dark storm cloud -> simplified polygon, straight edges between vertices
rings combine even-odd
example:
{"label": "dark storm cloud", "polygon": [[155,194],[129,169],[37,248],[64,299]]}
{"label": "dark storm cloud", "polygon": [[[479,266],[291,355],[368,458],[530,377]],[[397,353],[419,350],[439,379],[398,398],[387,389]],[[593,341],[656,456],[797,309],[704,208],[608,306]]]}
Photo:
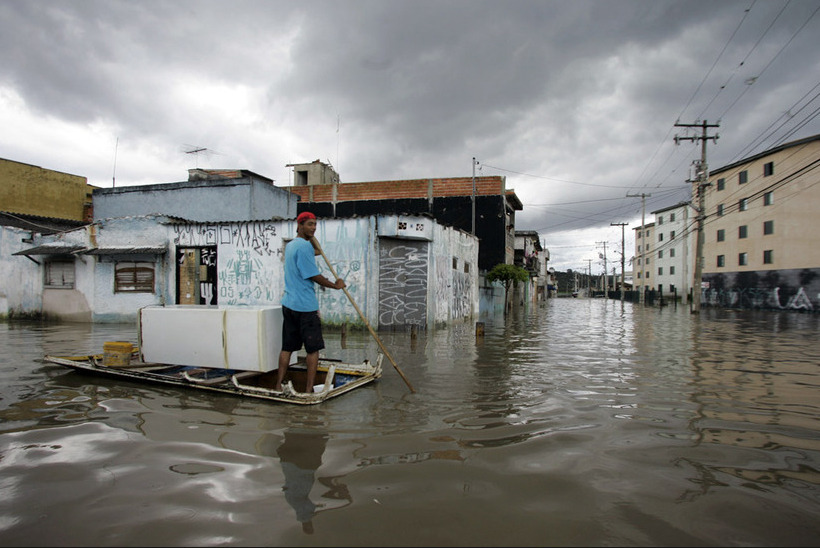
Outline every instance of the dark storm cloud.
{"label": "dark storm cloud", "polygon": [[[587,237],[573,230],[596,227],[604,231],[591,239],[621,238],[611,222],[635,221],[643,204],[626,193],[652,193],[645,206],[648,211],[686,200],[690,163],[700,155],[696,144],[674,146],[675,122],[720,121],[720,140],[710,146],[709,166],[716,167],[772,145],[793,126],[806,123],[791,139],[820,132],[810,101],[820,70],[818,1],[757,0],[697,1],[622,0],[524,1],[439,0],[317,1],[5,1],[0,4],[0,114],[13,129],[0,143],[0,156],[86,176],[93,185],[110,181],[115,140],[123,185],[181,180],[194,162],[252,170],[288,184],[286,164],[321,159],[335,164],[344,182],[471,175],[471,157],[479,159],[478,175],[503,175],[525,204],[516,228],[540,231],[547,244]],[[210,154],[193,157],[183,153],[187,144],[207,147]],[[761,138],[781,121],[787,125],[769,139]]]}

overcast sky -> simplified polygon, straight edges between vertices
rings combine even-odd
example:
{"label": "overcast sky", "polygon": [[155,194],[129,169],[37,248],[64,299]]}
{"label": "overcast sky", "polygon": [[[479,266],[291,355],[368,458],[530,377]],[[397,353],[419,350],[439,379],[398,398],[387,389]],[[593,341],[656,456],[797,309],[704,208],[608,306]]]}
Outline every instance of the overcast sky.
{"label": "overcast sky", "polygon": [[343,182],[471,176],[475,157],[477,175],[502,175],[525,206],[517,215],[517,230],[537,230],[556,270],[567,269],[601,271],[605,241],[608,262],[620,264],[621,228],[611,223],[625,223],[627,261],[633,254],[633,229],[641,222],[642,200],[627,194],[646,194],[645,213],[688,200],[692,161],[700,157],[700,142],[672,139],[696,134],[674,124],[719,123],[718,141],[707,141],[709,168],[716,169],[788,141],[820,133],[820,0],[611,0],[467,1],[439,0],[230,1],[0,0],[0,157],[86,177],[91,185],[109,187],[185,181],[189,167],[247,169],[290,186],[293,172],[286,165],[319,159],[334,166]]}

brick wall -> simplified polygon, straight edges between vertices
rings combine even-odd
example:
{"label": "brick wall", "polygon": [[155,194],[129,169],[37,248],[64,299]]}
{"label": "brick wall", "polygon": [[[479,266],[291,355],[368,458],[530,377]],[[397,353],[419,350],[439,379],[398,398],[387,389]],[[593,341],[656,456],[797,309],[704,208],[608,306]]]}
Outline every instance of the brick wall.
{"label": "brick wall", "polygon": [[[473,191],[473,182],[471,177],[380,181],[331,185],[293,186],[283,188],[299,195],[304,202],[334,202],[334,187],[336,190],[335,202],[346,201],[421,198],[438,197],[471,196]],[[505,178],[498,176],[476,177],[475,182],[477,196],[503,195],[505,191]]]}

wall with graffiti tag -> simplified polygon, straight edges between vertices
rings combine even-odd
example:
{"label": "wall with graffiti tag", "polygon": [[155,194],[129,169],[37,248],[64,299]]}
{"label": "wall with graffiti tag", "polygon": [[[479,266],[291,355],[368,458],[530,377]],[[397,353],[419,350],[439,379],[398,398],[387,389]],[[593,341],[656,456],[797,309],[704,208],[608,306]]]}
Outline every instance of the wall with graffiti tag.
{"label": "wall with graffiti tag", "polygon": [[707,275],[703,276],[704,286],[701,303],[705,306],[728,308],[787,310],[810,311],[820,311],[820,269],[795,269],[791,270],[756,271]]}

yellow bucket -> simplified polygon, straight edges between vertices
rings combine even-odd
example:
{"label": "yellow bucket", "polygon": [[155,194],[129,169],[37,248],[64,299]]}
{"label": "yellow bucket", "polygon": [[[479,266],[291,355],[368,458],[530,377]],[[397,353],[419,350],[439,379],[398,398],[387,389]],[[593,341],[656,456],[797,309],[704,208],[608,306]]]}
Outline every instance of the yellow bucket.
{"label": "yellow bucket", "polygon": [[129,366],[133,350],[133,345],[129,342],[105,342],[103,349],[103,365],[113,367],[125,367]]}

